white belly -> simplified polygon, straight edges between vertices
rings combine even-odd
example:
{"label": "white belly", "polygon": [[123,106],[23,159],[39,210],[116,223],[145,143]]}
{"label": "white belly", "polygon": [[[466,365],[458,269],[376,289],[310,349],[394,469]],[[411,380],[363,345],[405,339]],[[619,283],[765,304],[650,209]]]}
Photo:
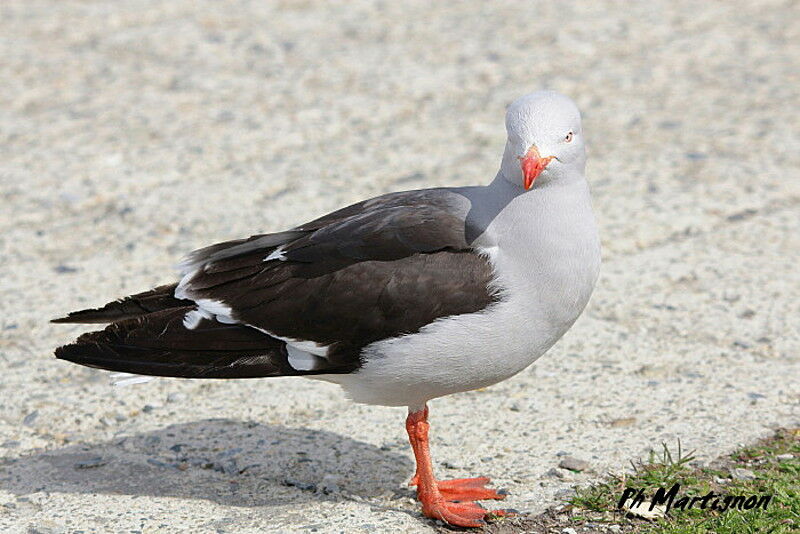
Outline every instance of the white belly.
{"label": "white belly", "polygon": [[356,372],[349,375],[330,375],[323,378],[338,383],[354,401],[371,404],[418,407],[433,398],[488,386],[508,378],[524,369],[545,352],[564,333],[555,331],[544,332],[530,324],[525,324],[524,317],[514,317],[509,302],[501,302],[482,312],[441,319],[424,328],[418,333],[373,343],[362,352],[366,363]]}

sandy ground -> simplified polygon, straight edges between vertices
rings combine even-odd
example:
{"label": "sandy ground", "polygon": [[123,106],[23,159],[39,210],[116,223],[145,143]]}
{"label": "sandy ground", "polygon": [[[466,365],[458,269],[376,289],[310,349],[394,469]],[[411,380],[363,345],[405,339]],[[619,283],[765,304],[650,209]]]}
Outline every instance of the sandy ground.
{"label": "sandy ground", "polygon": [[[518,95],[546,86],[572,95],[584,111],[591,153],[588,169],[604,243],[604,268],[590,307],[565,338],[532,368],[495,387],[433,402],[433,452],[442,477],[484,473],[511,492],[507,506],[534,512],[558,502],[575,483],[587,482],[677,438],[705,460],[800,419],[800,61],[800,9],[795,2],[593,2],[571,7],[563,3],[353,2],[339,8],[309,2],[73,1],[4,0],[0,12],[0,530],[7,533],[302,532],[432,532],[434,524],[422,519],[405,483],[413,471],[401,410],[353,405],[332,385],[289,379],[224,382],[161,380],[135,387],[111,388],[106,373],[54,361],[50,352],[83,329],[47,324],[50,317],[173,280],[173,266],[182,254],[210,242],[285,228],[358,199],[392,190],[489,182],[496,171],[504,139],[503,108]],[[594,473],[574,475],[554,469],[564,452],[591,462]]]}

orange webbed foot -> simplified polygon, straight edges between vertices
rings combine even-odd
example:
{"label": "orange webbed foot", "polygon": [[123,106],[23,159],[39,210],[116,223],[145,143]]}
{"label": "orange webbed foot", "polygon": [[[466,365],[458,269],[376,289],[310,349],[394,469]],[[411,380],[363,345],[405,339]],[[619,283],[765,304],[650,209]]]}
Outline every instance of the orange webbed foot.
{"label": "orange webbed foot", "polygon": [[490,483],[490,479],[486,477],[478,477],[476,478],[469,478],[437,481],[438,488],[447,501],[463,501],[486,500],[490,499],[497,500],[503,500],[508,494],[503,490],[496,490],[485,486]]}
{"label": "orange webbed foot", "polygon": [[[424,492],[418,496],[423,506],[423,514],[427,517],[444,521],[450,525],[464,527],[479,527],[485,525],[485,518],[513,515],[513,511],[507,510],[488,510],[473,501],[487,499],[502,499],[506,497],[505,492],[485,487],[491,480],[486,477],[471,478],[435,481],[436,492],[432,495],[428,495]],[[417,485],[417,476],[411,480],[410,485]]]}
{"label": "orange webbed foot", "polygon": [[481,527],[486,523],[482,520],[487,516],[493,513],[473,502],[450,502],[440,499],[421,503],[423,504],[422,510],[424,515],[429,518],[441,520],[450,525],[462,527]]}
{"label": "orange webbed foot", "polygon": [[[464,501],[487,500],[491,499],[496,500],[503,500],[508,494],[503,490],[499,490],[485,487],[492,481],[487,477],[478,477],[474,478],[469,478],[446,480],[436,480],[436,486],[446,501]],[[408,483],[411,485],[417,485],[417,478],[416,476]]]}

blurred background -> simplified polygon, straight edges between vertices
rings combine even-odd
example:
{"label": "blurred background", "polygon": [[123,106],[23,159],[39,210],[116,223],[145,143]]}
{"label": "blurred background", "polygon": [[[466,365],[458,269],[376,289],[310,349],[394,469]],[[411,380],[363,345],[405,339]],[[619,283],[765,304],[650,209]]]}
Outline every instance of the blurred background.
{"label": "blurred background", "polygon": [[569,94],[582,108],[589,147],[588,173],[604,245],[604,268],[591,304],[571,332],[530,370],[499,386],[434,402],[434,449],[448,478],[480,468],[510,490],[509,507],[539,512],[597,474],[546,475],[563,452],[589,460],[595,473],[624,469],[629,459],[676,436],[705,459],[799,419],[800,331],[800,8],[796,2],[430,2],[92,1],[5,0],[0,6],[0,458],[0,524],[6,532],[202,532],[301,531],[429,531],[404,485],[413,469],[399,410],[351,405],[335,387],[292,379],[224,382],[159,381],[128,388],[110,388],[106,374],[54,361],[51,350],[82,330],[47,324],[49,318],[175,279],[173,267],[184,253],[212,242],[286,228],[346,204],[392,190],[487,183],[497,171],[504,142],[503,110],[517,96],[546,87]]}

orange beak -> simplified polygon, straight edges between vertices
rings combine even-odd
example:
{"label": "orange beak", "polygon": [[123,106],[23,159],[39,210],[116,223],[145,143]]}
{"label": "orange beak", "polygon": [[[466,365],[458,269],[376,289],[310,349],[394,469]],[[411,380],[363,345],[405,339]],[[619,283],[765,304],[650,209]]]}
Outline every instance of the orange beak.
{"label": "orange beak", "polygon": [[525,156],[519,158],[524,178],[523,183],[525,189],[529,190],[532,186],[535,180],[541,173],[553,158],[553,156],[549,156],[544,158],[541,157],[536,146],[532,145]]}

